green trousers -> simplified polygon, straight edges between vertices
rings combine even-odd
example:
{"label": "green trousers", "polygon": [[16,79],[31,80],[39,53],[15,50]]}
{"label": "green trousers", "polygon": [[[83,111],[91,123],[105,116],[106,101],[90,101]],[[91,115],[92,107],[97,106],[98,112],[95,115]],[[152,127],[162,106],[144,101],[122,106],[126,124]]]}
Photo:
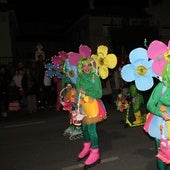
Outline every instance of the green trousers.
{"label": "green trousers", "polygon": [[[167,164],[166,164],[159,159],[157,159],[157,169],[160,170],[167,170]],[[155,139],[157,152],[158,152],[160,144],[160,140],[159,139]]]}
{"label": "green trousers", "polygon": [[96,123],[92,123],[94,124],[82,124],[82,128],[84,140],[84,142],[91,142],[91,146],[93,149],[98,148],[98,135],[96,129]]}

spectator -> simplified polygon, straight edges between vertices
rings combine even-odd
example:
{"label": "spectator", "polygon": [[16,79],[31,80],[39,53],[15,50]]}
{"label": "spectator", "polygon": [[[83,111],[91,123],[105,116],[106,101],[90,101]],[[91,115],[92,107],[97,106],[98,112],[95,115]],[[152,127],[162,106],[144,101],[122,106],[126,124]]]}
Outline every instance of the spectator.
{"label": "spectator", "polygon": [[26,69],[26,70],[23,76],[22,82],[22,86],[24,90],[24,92],[26,96],[26,100],[27,104],[26,103],[27,109],[27,110],[29,113],[36,112],[37,108],[36,93],[36,87],[35,80],[32,74],[31,73],[30,69]]}

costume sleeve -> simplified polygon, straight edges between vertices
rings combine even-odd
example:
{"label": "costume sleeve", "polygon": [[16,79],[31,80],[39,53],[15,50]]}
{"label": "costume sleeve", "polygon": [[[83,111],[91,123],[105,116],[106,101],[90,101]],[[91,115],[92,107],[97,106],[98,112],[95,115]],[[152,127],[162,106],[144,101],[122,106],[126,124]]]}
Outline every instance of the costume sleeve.
{"label": "costume sleeve", "polygon": [[161,112],[159,108],[160,104],[160,97],[163,85],[161,84],[163,83],[159,83],[154,89],[153,92],[152,92],[150,97],[147,103],[147,109],[152,113],[156,115],[161,117],[162,115],[162,110]]}

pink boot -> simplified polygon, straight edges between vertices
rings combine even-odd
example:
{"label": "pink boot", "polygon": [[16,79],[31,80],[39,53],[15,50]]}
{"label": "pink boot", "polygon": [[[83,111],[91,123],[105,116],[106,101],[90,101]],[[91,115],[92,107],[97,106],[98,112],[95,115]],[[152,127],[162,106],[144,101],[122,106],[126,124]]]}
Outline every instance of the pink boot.
{"label": "pink boot", "polygon": [[78,155],[78,159],[81,160],[82,159],[90,153],[90,149],[91,143],[89,142],[85,143],[84,141],[83,145],[83,148],[79,154]]}
{"label": "pink boot", "polygon": [[89,157],[87,159],[84,164],[85,164],[85,167],[88,167],[96,164],[100,162],[100,158],[99,149],[98,148],[94,149],[91,148]]}

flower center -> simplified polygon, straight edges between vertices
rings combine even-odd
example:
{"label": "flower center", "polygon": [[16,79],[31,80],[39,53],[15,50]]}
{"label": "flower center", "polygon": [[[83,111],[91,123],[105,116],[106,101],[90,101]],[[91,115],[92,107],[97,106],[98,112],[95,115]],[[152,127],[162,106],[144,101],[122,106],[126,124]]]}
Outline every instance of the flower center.
{"label": "flower center", "polygon": [[50,70],[54,73],[58,72],[57,71],[57,68],[54,67]]}
{"label": "flower center", "polygon": [[100,57],[99,61],[99,65],[104,65],[104,59]]}
{"label": "flower center", "polygon": [[157,57],[158,62],[159,61],[163,59],[164,57],[161,55]]}
{"label": "flower center", "polygon": [[141,66],[138,66],[136,70],[137,74],[141,75],[139,76],[144,76],[145,75],[147,71],[146,66],[145,68],[142,64]]}
{"label": "flower center", "polygon": [[165,59],[167,62],[170,62],[170,50],[168,50],[168,51],[164,53]]}
{"label": "flower center", "polygon": [[75,71],[71,70],[70,69],[69,74],[70,77],[74,77],[74,72]]}

